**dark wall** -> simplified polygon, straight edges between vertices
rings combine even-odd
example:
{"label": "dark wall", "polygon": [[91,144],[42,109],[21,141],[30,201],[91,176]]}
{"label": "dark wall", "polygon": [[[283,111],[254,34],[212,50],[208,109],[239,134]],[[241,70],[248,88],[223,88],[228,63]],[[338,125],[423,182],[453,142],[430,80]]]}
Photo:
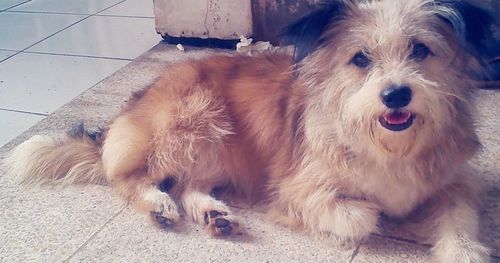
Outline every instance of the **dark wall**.
{"label": "dark wall", "polygon": [[253,36],[256,41],[271,41],[272,44],[276,44],[279,40],[282,29],[292,22],[310,12],[316,7],[320,0],[252,0],[253,32]]}

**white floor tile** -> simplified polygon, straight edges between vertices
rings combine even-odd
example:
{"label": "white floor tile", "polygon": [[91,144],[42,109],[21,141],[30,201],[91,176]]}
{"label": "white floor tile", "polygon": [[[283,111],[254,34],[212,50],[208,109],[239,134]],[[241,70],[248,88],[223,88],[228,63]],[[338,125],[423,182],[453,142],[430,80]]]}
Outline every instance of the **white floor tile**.
{"label": "white floor tile", "polygon": [[19,11],[42,12],[66,13],[79,14],[94,14],[122,1],[124,0],[32,0],[31,2],[23,4],[8,11]]}
{"label": "white floor tile", "polygon": [[61,54],[66,54],[116,58],[131,59],[135,58],[159,42],[161,38],[155,31],[153,18],[114,17],[100,16],[95,16],[89,18],[30,48],[28,51],[45,52]]}
{"label": "white floor tile", "polygon": [[29,0],[1,0],[0,3],[0,11],[3,10],[5,10],[12,7],[20,4],[26,2],[31,1]]}
{"label": "white floor tile", "polygon": [[0,15],[0,49],[21,50],[70,25],[85,17],[81,15],[70,15],[48,14],[13,13],[9,12],[2,12]]}
{"label": "white floor tile", "polygon": [[150,17],[154,18],[153,0],[128,0],[98,14],[101,15],[108,15],[127,16]]}
{"label": "white floor tile", "polygon": [[17,52],[13,51],[8,51],[0,50],[0,61],[1,61],[11,56],[12,55],[13,55]]}
{"label": "white floor tile", "polygon": [[0,147],[2,146],[32,126],[45,117],[45,116],[36,115],[24,113],[10,112],[11,111],[0,110]]}
{"label": "white floor tile", "polygon": [[127,61],[51,55],[21,53],[12,58],[0,63],[0,108],[47,114],[52,112],[123,66],[128,63]]}

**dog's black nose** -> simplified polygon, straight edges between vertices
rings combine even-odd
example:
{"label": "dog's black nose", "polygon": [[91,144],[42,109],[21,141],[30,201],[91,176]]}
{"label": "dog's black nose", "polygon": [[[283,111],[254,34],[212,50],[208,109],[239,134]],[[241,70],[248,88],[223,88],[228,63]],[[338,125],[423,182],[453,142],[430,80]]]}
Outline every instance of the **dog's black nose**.
{"label": "dog's black nose", "polygon": [[385,89],[380,92],[380,95],[382,99],[382,102],[389,108],[401,108],[406,106],[410,103],[412,96],[412,92],[410,88],[406,86],[389,86],[391,87]]}

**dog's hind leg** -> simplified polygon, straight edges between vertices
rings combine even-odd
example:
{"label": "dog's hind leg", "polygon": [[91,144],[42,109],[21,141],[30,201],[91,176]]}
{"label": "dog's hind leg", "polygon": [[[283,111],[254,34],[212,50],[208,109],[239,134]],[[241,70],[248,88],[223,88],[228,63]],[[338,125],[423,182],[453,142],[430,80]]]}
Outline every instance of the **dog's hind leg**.
{"label": "dog's hind leg", "polygon": [[154,120],[160,120],[153,123],[154,128],[149,141],[145,142],[150,144],[146,162],[149,175],[155,181],[163,181],[167,174],[175,179],[176,184],[172,190],[172,196],[183,204],[186,213],[199,223],[207,224],[207,228],[212,235],[229,235],[238,224],[231,214],[229,208],[221,202],[214,199],[208,194],[213,187],[227,181],[224,175],[220,153],[224,150],[225,138],[232,134],[232,124],[225,108],[223,101],[212,91],[201,87],[170,101],[166,101],[160,105],[170,104],[167,110],[152,113]]}
{"label": "dog's hind leg", "polygon": [[161,227],[167,227],[177,222],[180,218],[177,205],[168,193],[162,192],[158,185],[155,183],[151,182],[143,177],[143,178],[117,183],[115,185],[119,192],[129,200],[135,209],[149,215],[153,223]]}
{"label": "dog's hind leg", "polygon": [[[107,176],[123,196],[127,198],[139,210],[149,213],[159,223],[171,223],[178,219],[177,207],[171,197],[179,200],[187,187],[209,186],[224,181],[219,153],[224,147],[224,137],[232,133],[232,127],[223,102],[213,91],[205,87],[196,86],[175,91],[175,87],[170,87],[168,83],[159,83],[148,91],[134,106],[115,120],[109,130],[104,144],[102,157]],[[176,184],[169,193],[161,192],[159,185],[170,177]],[[201,202],[206,199],[211,204],[217,203],[208,194],[205,199],[186,194],[186,200]],[[227,208],[220,212],[226,213]]]}
{"label": "dog's hind leg", "polygon": [[115,188],[128,200],[129,200],[132,206],[138,211],[149,215],[153,223],[160,227],[168,227],[172,225],[180,219],[179,209],[176,203],[169,193],[163,192],[160,186],[156,183],[151,181],[145,176],[139,174],[140,172],[133,175],[137,179],[132,179],[125,181],[120,181],[114,184]]}
{"label": "dog's hind leg", "polygon": [[134,121],[134,119],[123,116],[117,118],[110,127],[102,151],[102,158],[107,178],[122,197],[131,203],[136,210],[149,214],[153,221],[161,226],[167,226],[181,219],[176,204],[169,194],[161,191],[160,186],[161,182],[151,176],[148,170],[147,163],[147,157],[151,148],[150,139],[152,135],[151,129]]}
{"label": "dog's hind leg", "polygon": [[232,124],[225,108],[224,102],[211,91],[206,89],[199,89],[177,99],[172,111],[162,119],[168,119],[168,123],[164,124],[153,137],[154,151],[149,155],[148,164],[151,173],[161,176],[166,173],[176,176],[177,184],[173,190],[175,198],[179,200],[188,216],[197,223],[205,225],[209,233],[214,236],[220,236],[229,235],[236,232],[236,228],[240,225],[227,205],[209,195],[213,187],[227,183],[221,153],[225,148],[225,138],[232,134]]}

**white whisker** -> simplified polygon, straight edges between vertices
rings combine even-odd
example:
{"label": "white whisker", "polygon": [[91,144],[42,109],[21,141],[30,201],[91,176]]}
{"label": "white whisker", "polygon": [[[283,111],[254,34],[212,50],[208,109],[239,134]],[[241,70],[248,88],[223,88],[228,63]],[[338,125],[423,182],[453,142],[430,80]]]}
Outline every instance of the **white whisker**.
{"label": "white whisker", "polygon": [[436,90],[436,92],[449,96],[454,97],[459,100],[463,102],[467,102],[467,100],[466,99],[461,97],[456,94],[451,93],[439,90]]}

